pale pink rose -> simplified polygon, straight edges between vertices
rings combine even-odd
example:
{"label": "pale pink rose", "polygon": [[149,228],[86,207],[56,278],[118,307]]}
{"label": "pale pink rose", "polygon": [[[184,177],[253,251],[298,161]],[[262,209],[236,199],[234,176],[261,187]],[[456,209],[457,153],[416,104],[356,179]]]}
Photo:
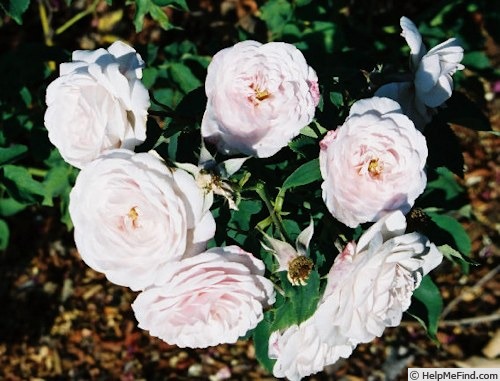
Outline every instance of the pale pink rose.
{"label": "pale pink rose", "polygon": [[205,86],[208,101],[201,125],[202,136],[216,145],[220,151],[227,154],[240,153],[258,157],[271,157],[298,135],[300,130],[312,121],[320,97],[316,73],[307,63],[301,52],[291,44],[276,42],[264,44],[254,41],[245,41],[217,52],[209,66]]}
{"label": "pale pink rose", "polygon": [[143,61],[133,48],[119,41],[114,43],[106,50],[102,48],[94,51],[73,51],[72,62],[60,64],[60,76],[48,86],[46,94],[47,109],[45,115],[45,125],[48,131],[50,140],[59,150],[64,160],[76,167],[81,168],[108,149],[121,148],[133,149],[146,139],[146,128],[147,110],[150,104],[148,91],[141,82]]}
{"label": "pale pink rose", "polygon": [[148,330],[150,334],[180,347],[202,348],[223,343],[232,343],[252,329],[263,319],[263,309],[273,304],[275,300],[275,294],[272,282],[263,276],[265,269],[263,262],[235,245],[222,248],[214,248],[172,265],[155,286],[149,288],[139,294],[132,306],[140,328]]}
{"label": "pale pink rose", "polygon": [[111,282],[137,290],[142,290],[162,278],[172,263],[204,250],[206,241],[213,237],[215,230],[215,222],[209,210],[210,204],[206,204],[203,191],[199,188],[191,175],[180,169],[169,169],[161,160],[149,153],[136,153],[123,149],[109,151],[85,167],[79,174],[75,185],[70,195],[69,211],[75,228],[75,241],[79,252],[85,263],[97,271],[104,273]]}
{"label": "pale pink rose", "polygon": [[332,364],[341,358],[346,358],[350,356],[355,346],[343,334],[330,318],[333,312],[327,310],[320,304],[317,311],[310,318],[298,325],[293,325],[280,332],[276,331],[272,333],[269,339],[268,357],[277,361],[273,367],[273,376],[280,378],[285,377],[291,381],[297,381],[305,377],[323,370],[325,366]]}
{"label": "pale pink rose", "polygon": [[268,352],[269,358],[277,360],[273,368],[273,374],[277,377],[286,377],[293,381],[320,371],[327,365],[335,363],[339,358],[348,358],[359,343],[366,343],[381,335],[386,327],[393,327],[400,324],[403,312],[409,308],[413,292],[420,284],[422,277],[438,265],[442,259],[442,254],[427,238],[418,233],[404,234],[406,227],[405,217],[398,210],[382,218],[363,234],[357,243],[350,242],[336,259],[328,275],[325,290],[313,315],[299,325],[294,325],[282,331],[273,332],[270,337]]}
{"label": "pale pink rose", "polygon": [[375,97],[354,102],[345,123],[334,131],[329,131],[320,144],[319,160],[321,173],[324,180],[322,187],[324,200],[328,209],[336,219],[351,227],[355,227],[362,223],[376,221],[390,211],[399,210],[406,214],[412,207],[416,199],[423,191],[426,185],[426,175],[424,169],[428,153],[425,138],[414,126],[411,120],[401,113],[400,105],[391,99]]}
{"label": "pale pink rose", "polygon": [[405,234],[406,224],[405,217],[399,210],[384,217],[368,229],[360,238],[357,244],[351,241],[336,259],[328,275],[328,282],[322,298],[325,308],[330,311],[332,324],[339,327],[340,331],[354,344],[368,342],[381,335],[386,327],[394,327],[400,324],[403,312],[409,308],[413,292],[420,284],[422,277],[441,263],[443,256],[436,246],[424,236],[416,232]]}
{"label": "pale pink rose", "polygon": [[441,105],[451,96],[453,89],[452,75],[458,70],[465,69],[460,63],[463,58],[463,49],[455,38],[451,38],[428,51],[422,41],[422,37],[414,23],[406,17],[402,17],[400,21],[403,36],[411,50],[410,59],[410,68],[414,76],[413,82],[389,83],[379,88],[375,94],[377,96],[388,97],[399,102],[403,110],[414,122],[418,129],[422,129],[432,118],[435,108]]}

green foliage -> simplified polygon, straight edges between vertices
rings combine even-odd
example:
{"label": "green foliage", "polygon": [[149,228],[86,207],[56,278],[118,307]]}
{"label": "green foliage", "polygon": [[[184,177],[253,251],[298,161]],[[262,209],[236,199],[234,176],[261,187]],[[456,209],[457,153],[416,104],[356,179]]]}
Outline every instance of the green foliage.
{"label": "green foliage", "polygon": [[179,8],[185,11],[189,10],[185,0],[134,0],[136,9],[136,12],[134,16],[134,25],[137,32],[142,30],[144,22],[144,17],[149,14],[163,29],[168,30],[174,27],[170,22],[167,15],[161,7],[169,6]]}
{"label": "green foliage", "polygon": [[306,185],[321,179],[321,175],[319,167],[319,159],[314,159],[302,165],[289,175],[283,184],[282,188],[281,188],[283,192],[294,187]]}
{"label": "green foliage", "polygon": [[432,212],[428,212],[428,214],[431,218],[434,223],[442,230],[447,233],[452,237],[452,246],[456,248],[459,252],[466,256],[470,254],[471,248],[471,242],[469,237],[462,224],[459,223],[454,217],[444,214],[440,214]]}
{"label": "green foliage", "polygon": [[320,278],[318,272],[313,270],[310,275],[306,285],[302,286],[294,286],[288,281],[286,271],[279,272],[278,275],[285,294],[283,299],[275,304],[275,316],[272,325],[272,331],[281,330],[295,324],[299,324],[304,321],[312,315],[316,309],[320,297],[319,293],[320,285]]}
{"label": "green foliage", "polygon": [[18,24],[22,24],[22,16],[29,6],[31,0],[0,0],[0,7],[6,14],[14,19]]}
{"label": "green foliage", "polygon": [[408,313],[418,320],[427,331],[428,335],[437,342],[437,338],[436,335],[438,330],[439,318],[443,308],[443,303],[439,288],[436,285],[428,275],[423,278],[419,287],[413,292],[413,301]]}
{"label": "green foliage", "polygon": [[0,219],[0,250],[5,250],[8,246],[10,233],[9,228],[7,224],[4,220]]}
{"label": "green foliage", "polygon": [[141,32],[144,22],[144,17],[149,14],[153,19],[157,21],[162,28],[166,30],[170,29],[172,27],[169,20],[167,16],[159,6],[152,0],[135,0],[136,12],[134,18],[134,25],[137,32]]}
{"label": "green foliage", "polygon": [[445,244],[438,247],[443,256],[452,262],[459,265],[463,273],[468,275],[471,262],[468,258],[464,257],[461,253],[449,245]]}
{"label": "green foliage", "polygon": [[453,173],[445,167],[440,167],[436,169],[437,178],[427,183],[426,190],[428,192],[439,190],[443,191],[445,200],[448,201],[455,199],[464,193],[464,189],[458,184]]}
{"label": "green foliage", "polygon": [[276,361],[269,359],[268,352],[269,342],[269,338],[272,332],[271,327],[271,318],[272,312],[267,311],[264,315],[264,318],[256,327],[253,332],[253,339],[255,347],[255,354],[257,359],[262,366],[270,373],[272,373],[272,370]]}
{"label": "green foliage", "polygon": [[13,162],[19,159],[20,158],[27,152],[28,148],[24,145],[19,144],[15,144],[7,148],[0,147],[0,166]]}
{"label": "green foliage", "polygon": [[25,168],[21,166],[11,165],[6,165],[1,169],[0,176],[0,181],[5,187],[10,196],[19,202],[29,204],[35,203],[43,201],[45,194],[45,190],[42,183],[36,180],[34,180],[30,172]]}

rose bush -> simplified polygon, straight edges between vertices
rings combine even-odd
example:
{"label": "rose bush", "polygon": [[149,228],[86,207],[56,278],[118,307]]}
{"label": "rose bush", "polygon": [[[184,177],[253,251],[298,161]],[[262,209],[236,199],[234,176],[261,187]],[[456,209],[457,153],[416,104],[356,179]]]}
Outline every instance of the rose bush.
{"label": "rose bush", "polygon": [[460,64],[463,58],[463,49],[455,38],[451,38],[428,51],[422,41],[422,37],[414,23],[409,19],[403,16],[400,21],[403,36],[410,48],[410,68],[414,76],[413,82],[390,83],[380,87],[374,95],[382,97],[388,97],[397,101],[401,106],[403,110],[414,122],[418,129],[422,129],[432,118],[435,108],[441,105],[451,96],[453,89],[452,75],[458,70],[462,70],[464,66]]}
{"label": "rose bush", "polygon": [[280,42],[273,42],[264,44],[254,41],[245,41],[217,52],[209,66],[205,84],[208,100],[201,127],[202,136],[210,142],[215,143],[220,151],[227,154],[240,153],[263,158],[272,156],[298,135],[300,130],[312,121],[319,98],[319,91],[316,73],[307,63],[301,52],[293,45]]}
{"label": "rose bush", "polygon": [[406,222],[404,215],[399,210],[385,216],[367,230],[360,238],[357,244],[353,242],[349,243],[335,261],[327,277],[327,285],[316,310],[310,318],[298,325],[294,325],[281,332],[276,331],[271,334],[269,341],[269,357],[277,360],[273,368],[273,374],[277,377],[287,377],[291,380],[296,380],[321,370],[326,365],[334,363],[341,357],[348,357],[357,344],[368,342],[381,335],[386,327],[393,327],[400,324],[403,312],[409,308],[413,291],[419,286],[423,276],[440,264],[443,256],[434,244],[430,243],[426,237],[416,232],[405,234]]}
{"label": "rose bush", "polygon": [[161,160],[149,153],[135,154],[127,149],[110,150],[85,167],[78,176],[75,186],[71,192],[69,209],[75,231],[75,241],[81,257],[90,267],[105,274],[108,279],[116,284],[129,287],[134,290],[141,290],[163,278],[172,263],[204,250],[206,241],[213,237],[215,229],[215,222],[209,210],[211,204],[206,204],[203,191],[199,188],[191,175],[180,169],[169,169]]}
{"label": "rose bush", "polygon": [[107,149],[122,148],[132,149],[146,139],[146,120],[150,103],[148,91],[141,82],[143,61],[133,48],[119,41],[113,44],[106,50],[102,48],[94,51],[75,51],[72,55],[72,62],[60,64],[60,76],[48,86],[46,94],[47,109],[45,115],[45,125],[49,133],[49,139],[59,150],[64,160],[76,167],[81,168],[96,158]]}
{"label": "rose bush", "polygon": [[[387,44],[393,37],[375,33],[376,41],[365,41],[377,24],[362,25],[358,7],[348,5],[335,15],[323,4],[269,0],[258,6],[258,16],[270,29],[263,35],[258,22],[253,31],[243,30],[218,42],[205,35],[198,41],[180,40],[185,30],[169,33],[165,47],[153,42],[140,47],[149,60],[143,78],[154,102],[149,109],[149,95],[141,81],[144,63],[134,49],[118,41],[106,49],[73,52],[73,62],[62,63],[60,76],[47,87],[45,122],[50,140],[60,149],[44,147],[36,126],[4,101],[13,98],[37,118],[42,114],[35,99],[40,83],[47,78],[58,54],[43,57],[44,76],[39,83],[21,84],[10,94],[0,96],[0,111],[6,128],[0,130],[0,249],[8,238],[7,217],[31,204],[60,205],[64,220],[70,227],[67,206],[75,228],[75,242],[83,260],[113,282],[140,292],[132,307],[140,327],[171,344],[195,348],[234,342],[242,336],[255,339],[257,360],[274,376],[298,380],[350,355],[357,345],[381,335],[386,327],[397,325],[414,295],[423,308],[410,311],[425,327],[430,337],[436,338],[441,304],[438,289],[426,275],[443,258],[434,244],[420,233],[406,233],[405,214],[409,214],[410,231],[429,231],[445,255],[466,269],[472,245],[455,217],[466,218],[467,207],[448,215],[462,202],[462,191],[453,174],[462,175],[458,148],[452,144],[440,153],[442,132],[447,139],[454,133],[444,123],[477,120],[479,111],[465,99],[455,98],[446,111],[435,109],[451,95],[453,73],[461,68],[462,50],[453,39],[427,51],[414,23],[402,17],[403,34],[411,50],[410,73],[388,72],[402,51]],[[135,16],[141,23],[148,12],[165,20],[166,13],[155,0]],[[420,129],[439,111],[439,123],[429,136],[429,149]],[[237,37],[253,37],[272,42],[243,41],[208,57]],[[37,150],[24,169],[17,166],[33,146]],[[22,145],[9,141],[11,136],[28,135],[30,142]],[[94,0],[88,9],[98,18],[101,11]],[[451,13],[432,21],[454,22]],[[386,84],[376,92],[388,97],[373,96],[376,84]],[[347,24],[361,33],[343,33]],[[192,23],[198,18],[174,17]],[[363,49],[359,49],[359,36],[364,36]],[[41,12],[48,2],[38,2]],[[395,77],[406,82],[391,84]],[[82,170],[72,169],[63,159]]]}
{"label": "rose bush", "polygon": [[140,293],[132,305],[140,327],[170,344],[175,344],[181,347],[201,348],[222,343],[232,343],[252,329],[263,319],[263,309],[272,305],[276,299],[272,282],[263,276],[265,269],[263,262],[237,246],[228,246],[223,248],[214,248],[182,261],[172,264],[155,285]]}
{"label": "rose bush", "polygon": [[334,131],[329,131],[320,144],[319,162],[323,182],[322,186],[324,202],[334,217],[348,226],[355,227],[362,223],[376,221],[389,211],[398,210],[407,213],[426,186],[426,174],[424,169],[428,153],[425,138],[414,126],[410,119],[402,113],[399,104],[388,98],[373,97],[355,102],[345,123]]}

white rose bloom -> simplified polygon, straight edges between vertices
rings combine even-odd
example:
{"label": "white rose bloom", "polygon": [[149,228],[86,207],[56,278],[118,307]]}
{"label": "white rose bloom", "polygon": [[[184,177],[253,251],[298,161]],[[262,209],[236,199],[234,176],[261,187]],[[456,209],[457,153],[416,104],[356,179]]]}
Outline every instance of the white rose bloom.
{"label": "white rose bloom", "polygon": [[294,325],[281,332],[275,331],[270,335],[268,353],[270,359],[277,359],[272,371],[275,377],[286,377],[291,381],[297,381],[302,378],[321,371],[326,366],[334,363],[340,358],[346,358],[350,356],[355,346],[349,340],[334,324],[331,319],[333,312],[329,311],[320,303],[316,312],[310,318],[298,325]]}
{"label": "white rose bloom", "polygon": [[313,315],[299,325],[294,325],[282,331],[274,332],[270,335],[268,353],[270,358],[277,360],[273,368],[273,374],[277,377],[286,377],[294,381],[322,370],[327,365],[335,363],[339,358],[348,358],[358,343],[366,343],[381,335],[385,328],[399,325],[404,311],[410,307],[412,293],[420,284],[422,277],[438,265],[442,259],[442,254],[427,238],[418,233],[404,234],[406,223],[404,215],[397,211],[382,218],[363,234],[357,244],[349,243],[344,250],[336,259],[328,275],[326,288]]}
{"label": "white rose bloom", "polygon": [[265,269],[263,262],[235,245],[222,248],[214,248],[171,265],[156,285],[151,287],[140,293],[132,305],[139,327],[167,342],[181,347],[202,348],[223,343],[232,343],[252,329],[263,319],[263,308],[272,305],[276,299],[272,282],[263,276]]}
{"label": "white rose bloom", "polygon": [[69,211],[75,228],[75,241],[82,259],[95,270],[104,273],[111,282],[137,290],[141,290],[161,279],[173,262],[204,250],[206,241],[213,237],[215,230],[215,223],[201,190],[191,175],[180,169],[173,170],[166,167],[160,159],[148,153],[135,154],[129,150],[120,149],[109,151],[85,167],[79,174],[75,185],[70,195]]}
{"label": "white rose bloom", "polygon": [[336,219],[350,227],[355,227],[364,222],[374,222],[391,211],[398,210],[407,213],[426,186],[426,175],[424,169],[428,153],[425,137],[414,126],[411,120],[401,112],[399,104],[388,98],[373,97],[355,102],[345,123],[334,131],[329,131],[320,143],[319,164],[324,181],[322,185],[324,201],[329,210]]}
{"label": "white rose bloom", "polygon": [[324,307],[331,311],[332,323],[338,326],[343,335],[347,336],[353,344],[368,342],[381,335],[386,327],[393,327],[400,324],[403,312],[409,308],[413,292],[420,284],[422,277],[441,263],[443,254],[424,236],[416,232],[405,234],[406,222],[404,215],[397,211],[384,217],[368,229],[360,238],[357,244],[351,242],[336,259],[328,275],[328,282],[322,299],[332,307]]}
{"label": "white rose bloom", "polygon": [[451,96],[453,89],[452,75],[458,70],[465,69],[460,63],[463,58],[463,49],[455,38],[451,38],[428,51],[422,41],[422,37],[414,23],[406,17],[402,17],[400,23],[402,30],[402,34],[410,48],[410,68],[414,75],[414,82],[390,83],[379,88],[375,94],[377,96],[392,98],[400,103],[404,111],[414,122],[420,130],[432,119],[433,109],[441,105]]}
{"label": "white rose bloom", "polygon": [[301,52],[293,45],[281,42],[273,42],[264,44],[254,41],[245,41],[217,52],[209,66],[205,86],[208,101],[201,125],[202,136],[211,142],[216,144],[219,150],[227,154],[240,153],[258,157],[271,157],[298,135],[301,129],[312,121],[320,97],[316,73],[307,63]]}
{"label": "white rose bloom", "polygon": [[64,160],[76,167],[82,168],[106,150],[117,148],[133,149],[146,139],[146,128],[147,110],[150,104],[148,91],[141,82],[143,61],[133,48],[121,42],[115,42],[107,50],[102,48],[94,51],[73,51],[72,62],[60,64],[60,76],[48,86],[46,94],[46,103],[48,107],[45,114],[45,125],[48,131],[50,140],[59,150]]}

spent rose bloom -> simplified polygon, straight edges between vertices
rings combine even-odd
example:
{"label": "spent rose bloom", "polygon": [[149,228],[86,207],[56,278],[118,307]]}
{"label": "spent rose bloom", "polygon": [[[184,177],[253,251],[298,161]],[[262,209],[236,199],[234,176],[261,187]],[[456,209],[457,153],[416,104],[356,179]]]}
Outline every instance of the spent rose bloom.
{"label": "spent rose bloom", "polygon": [[409,19],[403,16],[400,21],[403,36],[410,48],[410,68],[414,76],[413,82],[407,82],[389,83],[379,88],[375,94],[377,96],[388,97],[399,102],[403,110],[414,122],[418,129],[422,129],[431,119],[435,108],[441,105],[450,98],[453,90],[453,83],[452,76],[457,70],[461,70],[465,67],[460,63],[463,58],[463,49],[454,37],[449,39],[428,51],[423,43],[422,38],[415,24]]}
{"label": "spent rose bloom", "polygon": [[263,262],[237,246],[229,246],[222,248],[214,248],[171,265],[158,283],[139,294],[132,306],[140,328],[147,330],[153,335],[169,343],[181,347],[202,348],[223,343],[232,343],[252,329],[263,319],[263,308],[272,305],[276,299],[272,282],[263,276],[265,269]]}
{"label": "spent rose bloom", "polygon": [[344,250],[336,259],[328,275],[326,288],[313,315],[299,325],[294,325],[282,331],[273,332],[270,337],[268,351],[269,357],[277,360],[273,368],[273,374],[277,377],[286,377],[293,381],[322,370],[324,366],[332,364],[342,357],[349,357],[358,343],[366,343],[381,335],[385,328],[399,325],[404,311],[410,307],[412,293],[420,284],[422,277],[438,265],[442,259],[442,254],[426,237],[418,233],[404,234],[406,227],[405,217],[399,210],[385,216],[364,233],[357,243],[349,243]]}
{"label": "spent rose bloom", "polygon": [[298,235],[295,244],[295,248],[288,243],[274,238],[266,234],[265,237],[269,245],[269,246],[263,243],[262,246],[268,251],[274,254],[278,262],[277,272],[283,271],[287,271],[287,277],[290,283],[295,286],[306,285],[314,265],[313,261],[308,257],[308,251],[310,242],[314,233],[314,225],[312,219],[309,226]]}
{"label": "spent rose bloom", "polygon": [[146,139],[146,128],[147,110],[150,104],[148,91],[141,82],[143,61],[133,48],[119,41],[112,44],[107,50],[102,48],[94,51],[77,50],[72,53],[72,62],[60,64],[60,76],[48,86],[46,94],[46,103],[48,107],[45,114],[45,125],[48,131],[50,140],[59,150],[64,160],[76,167],[81,168],[108,149],[121,148],[132,149]]}
{"label": "spent rose bloom", "polygon": [[148,153],[135,154],[129,150],[119,149],[109,151],[90,163],[81,171],[71,192],[69,210],[75,229],[75,241],[82,259],[95,270],[104,273],[111,282],[137,290],[141,290],[163,278],[171,263],[204,250],[206,241],[212,238],[215,232],[215,223],[202,192],[191,175],[181,169],[171,170],[157,157]]}
{"label": "spent rose bloom", "polygon": [[334,217],[350,227],[355,227],[361,223],[376,221],[389,211],[400,210],[406,214],[412,207],[416,199],[423,191],[426,185],[426,175],[424,169],[428,152],[425,138],[414,126],[411,120],[402,114],[399,104],[388,98],[373,97],[355,102],[345,123],[334,131],[329,131],[320,143],[319,161],[321,173],[324,180],[322,185],[323,197],[327,207]]}
{"label": "spent rose bloom", "polygon": [[301,52],[293,45],[281,42],[273,42],[264,44],[254,41],[244,41],[218,52],[210,63],[205,84],[205,88],[208,100],[201,127],[202,135],[208,141],[215,143],[220,151],[227,154],[242,153],[257,157],[269,157],[275,154],[297,135],[301,129],[312,121],[320,97],[316,73],[307,63]]}

